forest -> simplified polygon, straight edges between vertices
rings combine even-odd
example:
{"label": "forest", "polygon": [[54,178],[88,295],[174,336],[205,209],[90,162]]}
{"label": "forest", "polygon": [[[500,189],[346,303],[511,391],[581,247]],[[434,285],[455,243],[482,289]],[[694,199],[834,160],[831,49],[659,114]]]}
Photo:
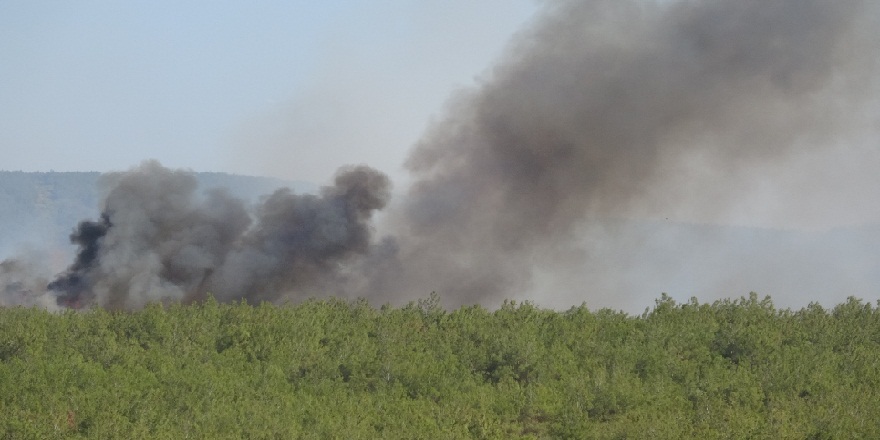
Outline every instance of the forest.
{"label": "forest", "polygon": [[775,308],[770,298],[753,295],[710,303],[677,302],[665,294],[637,317],[609,309],[591,311],[586,304],[559,312],[509,300],[494,311],[477,305],[448,310],[436,294],[402,306],[373,306],[365,300],[313,299],[286,305],[221,304],[211,298],[199,304],[153,304],[140,311],[70,310],[59,313],[25,307],[0,308],[0,439],[59,438],[297,438],[308,439],[407,438],[411,439],[678,438],[880,438],[880,305],[853,298],[829,309],[815,303],[799,310]]}

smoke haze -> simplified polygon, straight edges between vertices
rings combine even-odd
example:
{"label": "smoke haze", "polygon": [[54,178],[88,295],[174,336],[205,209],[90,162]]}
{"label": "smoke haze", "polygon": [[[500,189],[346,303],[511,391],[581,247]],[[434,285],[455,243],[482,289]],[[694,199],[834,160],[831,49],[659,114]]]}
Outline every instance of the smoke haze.
{"label": "smoke haze", "polygon": [[[827,249],[819,244],[786,247],[787,266],[773,256],[759,256],[723,233],[688,235],[654,226],[666,219],[723,224],[760,198],[760,190],[775,178],[792,180],[787,166],[804,156],[837,157],[868,142],[875,150],[877,130],[878,3],[865,1],[772,0],[667,2],[596,0],[548,2],[539,17],[512,41],[506,55],[476,88],[459,92],[405,160],[413,184],[376,225],[384,238],[373,238],[371,216],[389,202],[390,184],[385,176],[364,166],[342,170],[320,196],[298,195],[282,189],[262,200],[251,216],[245,204],[218,190],[199,198],[191,176],[150,163],[107,179],[108,195],[101,220],[82,223],[71,238],[81,249],[72,267],[49,285],[64,306],[81,302],[133,309],[155,299],[192,300],[210,292],[222,299],[276,300],[328,293],[399,302],[436,291],[451,305],[494,302],[520,294],[540,301],[557,291],[553,306],[594,300],[603,305],[627,308],[646,280],[658,281],[654,297],[666,286],[685,289],[746,289],[726,292],[736,296],[752,290],[808,287],[829,260],[803,254]],[[754,261],[776,261],[775,271],[757,278],[804,279],[745,287],[726,283],[759,269]],[[848,277],[841,289],[877,288],[872,267]],[[802,195],[785,206],[808,206],[817,202]],[[711,268],[692,265],[713,258],[723,262]],[[876,214],[879,205],[872,194],[867,212]],[[691,256],[650,255],[671,250]],[[860,248],[844,255],[872,255]],[[700,281],[681,280],[683,270]],[[729,259],[751,262],[734,266]]]}

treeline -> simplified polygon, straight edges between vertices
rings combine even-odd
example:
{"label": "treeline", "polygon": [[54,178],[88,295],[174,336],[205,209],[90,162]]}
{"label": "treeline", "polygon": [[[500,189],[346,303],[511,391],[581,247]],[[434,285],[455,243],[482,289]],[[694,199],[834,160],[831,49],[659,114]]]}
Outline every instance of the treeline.
{"label": "treeline", "polygon": [[680,304],[665,296],[640,317],[609,310],[592,311],[583,306],[560,312],[509,302],[493,312],[476,305],[446,312],[436,295],[404,307],[373,307],[364,301],[314,300],[287,306],[205,303],[197,305],[152,305],[139,312],[69,311],[58,314],[30,308],[0,308],[0,437],[8,439],[53,438],[363,438],[453,439],[461,438],[880,438],[880,309],[854,298],[829,310],[815,304],[798,311],[776,309],[768,298],[751,297],[702,305],[695,300]]}

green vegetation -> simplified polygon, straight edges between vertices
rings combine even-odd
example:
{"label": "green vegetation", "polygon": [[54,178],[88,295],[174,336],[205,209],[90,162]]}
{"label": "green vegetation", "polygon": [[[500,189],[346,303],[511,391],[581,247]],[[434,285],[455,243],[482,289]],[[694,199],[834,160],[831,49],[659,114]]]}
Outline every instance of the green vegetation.
{"label": "green vegetation", "polygon": [[374,308],[364,301],[312,300],[289,306],[205,303],[198,305],[153,305],[139,312],[73,311],[57,314],[29,308],[0,309],[0,438],[285,438],[444,438],[880,438],[880,309],[854,298],[828,311],[815,303],[800,311],[776,310],[769,299],[747,298],[710,304],[678,303],[665,296],[638,318],[609,310],[591,311],[583,306],[560,312],[509,302],[495,312],[476,306],[445,312],[436,296],[402,307]]}

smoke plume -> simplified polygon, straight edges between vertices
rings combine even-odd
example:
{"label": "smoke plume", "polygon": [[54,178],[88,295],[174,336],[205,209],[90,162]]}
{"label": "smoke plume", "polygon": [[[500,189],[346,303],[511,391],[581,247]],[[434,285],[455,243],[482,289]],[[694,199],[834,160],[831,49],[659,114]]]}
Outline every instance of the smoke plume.
{"label": "smoke plume", "polygon": [[[265,197],[251,212],[246,204],[219,190],[199,193],[193,176],[148,162],[128,172],[105,177],[107,197],[99,220],[82,222],[70,237],[80,250],[73,264],[47,286],[62,305],[137,308],[152,300],[193,301],[210,293],[222,300],[284,300],[325,293],[362,296],[379,301],[410,299],[436,290],[451,305],[491,302],[549,286],[583,290],[586,285],[615,287],[601,281],[612,261],[626,265],[634,251],[663,241],[620,225],[633,219],[661,220],[666,217],[721,222],[765,179],[755,171],[783,172],[791,157],[850,145],[877,130],[878,2],[854,0],[713,0],[699,1],[574,0],[548,2],[532,25],[514,37],[505,56],[474,89],[460,91],[405,161],[413,183],[376,226],[386,236],[374,240],[370,218],[389,202],[390,184],[386,176],[367,167],[344,168],[319,195],[298,195],[283,189]],[[0,270],[6,280],[14,271],[9,261]]]}
{"label": "smoke plume", "polygon": [[378,282],[389,292],[436,290],[456,304],[490,301],[533,288],[536,273],[554,278],[577,267],[606,266],[589,241],[615,239],[615,229],[607,220],[688,215],[707,221],[721,221],[749,191],[752,169],[771,163],[783,165],[791,156],[848,143],[867,113],[877,117],[870,105],[876,94],[878,43],[876,2],[805,0],[690,1],[662,2],[613,0],[551,2],[532,28],[517,36],[508,53],[478,89],[463,92],[452,100],[445,115],[420,141],[405,164],[415,180],[398,212],[393,213],[391,229],[400,235],[400,266]]}
{"label": "smoke plume", "polygon": [[222,300],[278,300],[291,295],[304,295],[320,283],[336,275],[340,265],[350,258],[367,253],[370,246],[369,222],[372,212],[385,206],[390,188],[386,176],[366,167],[340,169],[333,186],[323,188],[320,195],[298,195],[282,188],[263,199],[256,208],[253,220],[244,202],[220,190],[212,190],[203,195],[198,193],[196,181],[191,173],[166,169],[153,160],[129,171],[105,176],[103,183],[109,187],[100,221],[82,221],[70,238],[79,248],[74,264],[47,286],[49,290],[55,292],[61,305],[77,307],[95,304],[110,308],[138,308],[151,301],[194,301],[210,293]]}

